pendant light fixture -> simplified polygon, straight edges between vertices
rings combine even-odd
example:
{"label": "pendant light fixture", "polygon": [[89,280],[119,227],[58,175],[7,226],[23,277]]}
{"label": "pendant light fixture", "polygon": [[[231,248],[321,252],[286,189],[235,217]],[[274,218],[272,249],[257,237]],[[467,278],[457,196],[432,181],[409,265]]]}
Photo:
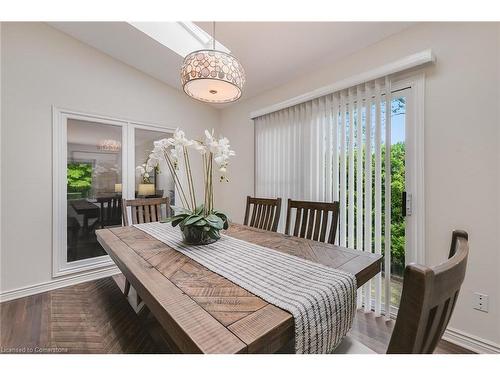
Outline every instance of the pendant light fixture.
{"label": "pendant light fixture", "polygon": [[245,74],[243,68],[236,58],[230,54],[215,49],[215,22],[213,22],[213,49],[207,49],[192,52],[185,57],[181,70],[181,81],[183,89],[186,94],[199,101],[211,103],[228,103],[238,100],[242,94],[242,89],[245,82]]}

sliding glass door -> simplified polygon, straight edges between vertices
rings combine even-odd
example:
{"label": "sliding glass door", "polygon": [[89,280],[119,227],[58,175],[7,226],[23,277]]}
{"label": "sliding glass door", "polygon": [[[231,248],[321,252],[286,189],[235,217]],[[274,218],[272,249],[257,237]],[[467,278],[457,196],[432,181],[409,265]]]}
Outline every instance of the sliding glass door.
{"label": "sliding glass door", "polygon": [[154,141],[172,136],[172,129],[158,126],[125,121],[54,108],[53,137],[54,146],[53,155],[53,235],[54,242],[53,276],[61,276],[96,269],[113,271],[115,265],[97,240],[96,230],[121,226],[123,215],[122,198],[128,199],[160,197],[167,197],[175,204],[175,194],[172,181],[166,167],[162,165],[153,170],[146,170],[145,163],[154,146]]}
{"label": "sliding glass door", "polygon": [[[423,92],[422,78],[413,77],[395,82],[385,77],[257,117],[255,121],[255,195],[261,197],[317,201],[339,201],[340,212],[336,243],[340,246],[382,255],[384,259],[383,271],[358,290],[358,305],[379,314],[391,315],[399,306],[404,268],[408,262],[422,262],[423,237],[422,180],[423,141],[421,96]],[[287,212],[285,204],[281,214],[283,219],[278,231],[283,231]]]}

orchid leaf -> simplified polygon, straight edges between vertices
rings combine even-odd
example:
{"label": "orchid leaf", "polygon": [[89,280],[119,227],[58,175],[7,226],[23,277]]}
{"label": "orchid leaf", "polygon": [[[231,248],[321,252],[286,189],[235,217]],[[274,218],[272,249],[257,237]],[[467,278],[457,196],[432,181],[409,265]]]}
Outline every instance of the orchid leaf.
{"label": "orchid leaf", "polygon": [[207,234],[213,239],[217,240],[220,239],[220,236],[217,230],[213,228],[211,228],[208,232]]}
{"label": "orchid leaf", "polygon": [[205,219],[201,218],[200,220],[193,223],[192,225],[197,226],[203,226],[207,225],[207,221]]}
{"label": "orchid leaf", "polygon": [[187,226],[192,225],[201,220],[202,218],[203,220],[202,216],[196,215],[192,215],[190,216],[189,216],[185,219],[183,224]]}

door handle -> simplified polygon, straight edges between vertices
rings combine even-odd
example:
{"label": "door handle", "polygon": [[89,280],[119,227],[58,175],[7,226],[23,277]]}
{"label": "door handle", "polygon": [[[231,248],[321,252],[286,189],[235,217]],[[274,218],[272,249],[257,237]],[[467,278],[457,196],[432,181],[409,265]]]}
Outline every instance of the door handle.
{"label": "door handle", "polygon": [[402,193],[402,216],[405,217],[407,216],[407,193],[408,192],[404,191]]}
{"label": "door handle", "polygon": [[405,191],[403,191],[402,194],[402,215],[403,217],[407,217],[412,215],[412,194]]}

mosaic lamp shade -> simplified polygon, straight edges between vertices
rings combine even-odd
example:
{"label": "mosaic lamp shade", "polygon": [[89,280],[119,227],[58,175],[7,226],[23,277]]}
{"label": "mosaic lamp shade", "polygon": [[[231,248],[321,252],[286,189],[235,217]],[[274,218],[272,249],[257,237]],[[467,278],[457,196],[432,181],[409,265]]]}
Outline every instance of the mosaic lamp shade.
{"label": "mosaic lamp shade", "polygon": [[186,56],[181,69],[181,81],[184,92],[188,95],[202,102],[215,103],[227,103],[235,101],[241,97],[243,88],[245,81],[245,74],[242,66],[234,56],[217,50],[199,50],[191,53]]}

